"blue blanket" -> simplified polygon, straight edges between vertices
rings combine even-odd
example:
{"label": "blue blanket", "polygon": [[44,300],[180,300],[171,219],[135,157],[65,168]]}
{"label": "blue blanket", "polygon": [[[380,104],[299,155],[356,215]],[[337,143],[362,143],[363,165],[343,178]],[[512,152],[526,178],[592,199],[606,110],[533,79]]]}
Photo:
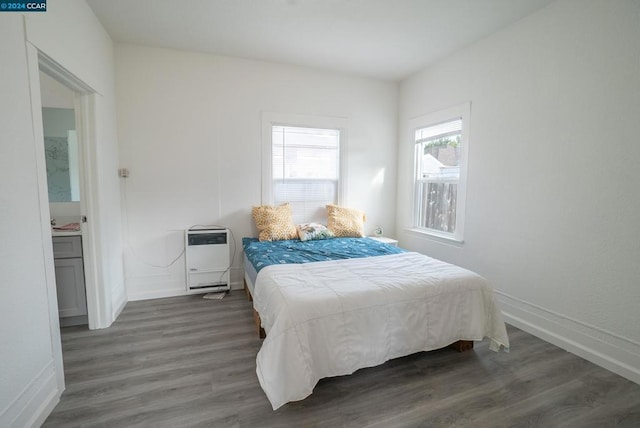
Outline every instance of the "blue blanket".
{"label": "blue blanket", "polygon": [[247,257],[258,273],[262,268],[274,264],[305,263],[312,262],[386,255],[406,252],[403,249],[368,238],[338,238],[306,241],[294,240],[272,241],[259,242],[257,238],[244,238],[243,239],[243,248]]}

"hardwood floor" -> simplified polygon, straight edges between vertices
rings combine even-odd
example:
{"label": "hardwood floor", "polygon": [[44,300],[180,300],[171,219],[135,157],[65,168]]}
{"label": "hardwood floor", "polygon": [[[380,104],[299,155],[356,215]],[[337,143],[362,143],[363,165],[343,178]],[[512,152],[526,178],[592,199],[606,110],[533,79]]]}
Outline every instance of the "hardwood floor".
{"label": "hardwood floor", "polygon": [[425,427],[640,427],[640,386],[579,358],[513,327],[509,327],[511,353],[496,353],[488,350],[488,342],[477,343],[473,351],[461,353],[449,349],[417,354],[391,361],[381,366],[360,370],[353,375],[321,380],[310,397],[302,401],[288,404],[274,412],[259,385],[255,372],[255,357],[261,344],[255,333],[251,305],[242,291],[234,291],[221,300],[206,300],[199,296],[188,296],[129,303],[111,329],[90,331],[83,327],[63,328],[62,333],[66,388],[60,402],[45,423],[45,427]]}

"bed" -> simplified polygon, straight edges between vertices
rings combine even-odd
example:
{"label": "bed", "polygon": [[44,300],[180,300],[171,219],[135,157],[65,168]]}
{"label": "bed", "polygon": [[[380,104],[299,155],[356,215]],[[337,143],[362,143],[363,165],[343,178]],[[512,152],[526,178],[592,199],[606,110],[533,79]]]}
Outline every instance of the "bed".
{"label": "bed", "polygon": [[376,366],[391,359],[422,351],[434,350],[456,343],[463,348],[476,341],[488,338],[492,350],[508,349],[509,343],[505,326],[491,288],[485,279],[470,271],[426,256],[367,238],[340,238],[304,242],[296,240],[264,242],[244,237],[245,285],[248,297],[253,301],[257,327],[265,329],[266,337],[258,354],[256,371],[261,385],[274,410],[291,401],[301,400],[308,396],[321,378],[350,374],[361,368]]}

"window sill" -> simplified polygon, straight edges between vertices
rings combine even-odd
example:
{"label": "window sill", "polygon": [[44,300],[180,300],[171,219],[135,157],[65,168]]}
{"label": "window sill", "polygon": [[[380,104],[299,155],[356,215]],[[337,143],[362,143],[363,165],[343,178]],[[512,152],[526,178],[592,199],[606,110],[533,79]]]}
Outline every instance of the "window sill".
{"label": "window sill", "polygon": [[429,231],[424,229],[416,228],[406,228],[404,231],[412,235],[444,243],[451,244],[457,246],[462,247],[465,241],[457,239],[450,235],[433,231]]}

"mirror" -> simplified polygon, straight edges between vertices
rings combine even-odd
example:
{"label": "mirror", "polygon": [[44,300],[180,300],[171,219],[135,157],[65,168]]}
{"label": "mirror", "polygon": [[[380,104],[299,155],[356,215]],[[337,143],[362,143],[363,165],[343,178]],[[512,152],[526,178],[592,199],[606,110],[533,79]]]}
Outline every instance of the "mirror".
{"label": "mirror", "polygon": [[76,136],[74,92],[45,73],[39,72],[40,78],[43,126],[49,202],[54,203],[80,202],[78,144]]}
{"label": "mirror", "polygon": [[80,200],[78,165],[78,148],[75,127],[75,113],[73,109],[44,107],[42,112],[43,122],[46,164],[49,202],[71,202]]}

